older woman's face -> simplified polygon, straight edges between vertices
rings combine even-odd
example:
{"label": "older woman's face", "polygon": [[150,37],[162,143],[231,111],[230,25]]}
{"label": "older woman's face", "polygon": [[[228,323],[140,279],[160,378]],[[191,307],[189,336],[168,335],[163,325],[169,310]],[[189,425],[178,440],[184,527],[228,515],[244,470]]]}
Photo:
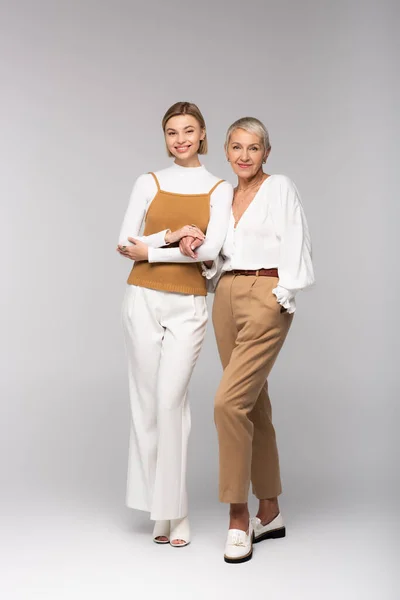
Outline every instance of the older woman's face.
{"label": "older woman's face", "polygon": [[268,157],[270,150],[266,151],[262,142],[256,134],[241,129],[237,129],[232,132],[226,151],[227,158],[231,164],[234,171],[238,177],[245,178],[251,178],[261,170],[263,161]]}

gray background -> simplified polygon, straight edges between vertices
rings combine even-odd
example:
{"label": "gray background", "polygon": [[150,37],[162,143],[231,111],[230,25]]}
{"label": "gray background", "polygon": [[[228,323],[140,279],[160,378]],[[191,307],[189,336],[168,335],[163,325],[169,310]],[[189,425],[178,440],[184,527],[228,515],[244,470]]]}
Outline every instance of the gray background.
{"label": "gray background", "polygon": [[[295,322],[270,381],[282,466],[285,516],[305,544],[267,551],[262,566],[274,562],[265,591],[272,598],[331,598],[333,576],[336,597],[394,599],[392,533],[398,522],[398,397],[397,356],[398,256],[396,250],[398,195],[399,86],[394,71],[398,51],[399,4],[394,1],[229,1],[54,1],[1,2],[1,251],[2,261],[1,326],[1,419],[0,458],[2,515],[8,536],[3,536],[8,578],[2,579],[9,598],[75,597],[88,592],[121,598],[136,589],[145,598],[173,587],[184,560],[186,577],[200,560],[214,579],[206,579],[200,597],[221,597],[228,589],[232,598],[266,587],[255,559],[239,572],[226,571],[220,555],[226,530],[226,509],[217,504],[217,448],[212,411],[213,397],[221,372],[211,326],[191,384],[193,425],[190,449],[189,480],[192,511],[199,543],[164,562],[147,551],[150,530],[144,515],[127,511],[124,502],[129,419],[126,366],[120,322],[120,306],[130,265],[113,250],[133,182],[140,173],[168,166],[160,123],[164,111],[178,99],[197,102],[207,121],[210,151],[203,163],[216,175],[235,181],[223,154],[224,133],[232,121],[247,114],[263,119],[270,131],[272,150],[267,172],[288,174],[299,187],[312,233],[317,284],[312,291],[300,294]],[[147,581],[143,569],[156,566],[164,583]],[[143,551],[147,558],[139,568],[137,556]],[[215,533],[212,544],[200,536]],[[185,586],[174,597],[188,597]],[[117,532],[112,546],[109,531]],[[128,545],[140,537],[139,547]],[[120,534],[127,546],[119,546]]]}

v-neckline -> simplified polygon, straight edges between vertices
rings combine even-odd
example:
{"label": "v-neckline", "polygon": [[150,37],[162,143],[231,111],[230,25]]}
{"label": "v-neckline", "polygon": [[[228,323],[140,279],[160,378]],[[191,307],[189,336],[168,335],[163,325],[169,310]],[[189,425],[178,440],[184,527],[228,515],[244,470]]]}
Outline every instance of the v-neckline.
{"label": "v-neckline", "polygon": [[272,176],[272,174],[271,174],[263,181],[255,194],[253,198],[242,214],[237,222],[236,223],[235,217],[233,213],[233,203],[231,209],[231,213],[233,220],[234,226],[234,230],[236,230],[239,224],[250,208],[253,204],[264,185]]}

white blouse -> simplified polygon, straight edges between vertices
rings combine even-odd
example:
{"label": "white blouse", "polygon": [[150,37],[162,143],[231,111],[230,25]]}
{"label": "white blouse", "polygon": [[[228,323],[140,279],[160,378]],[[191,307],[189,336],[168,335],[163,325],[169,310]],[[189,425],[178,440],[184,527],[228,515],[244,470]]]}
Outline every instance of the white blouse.
{"label": "white blouse", "polygon": [[296,292],[313,284],[314,276],[311,254],[311,241],[307,222],[298,192],[294,184],[288,177],[281,175],[272,175],[264,181],[250,204],[235,227],[233,213],[231,212],[227,235],[221,253],[210,269],[203,268],[203,274],[209,281],[209,291],[213,291],[222,273],[230,270],[239,269],[257,270],[263,268],[278,268],[279,284],[273,291],[279,303],[291,313],[296,310],[295,296]]}
{"label": "white blouse", "polygon": [[[230,216],[233,194],[233,186],[227,182],[220,183],[210,196],[210,217],[205,240],[201,247],[197,250],[198,258],[194,259],[183,255],[178,248],[166,246],[165,235],[168,230],[163,231],[147,236],[139,236],[143,228],[145,216],[150,205],[157,193],[157,186],[152,174],[144,174],[139,177],[134,185],[119,237],[119,245],[131,245],[127,238],[131,237],[143,241],[149,246],[148,262],[196,262],[212,260],[216,259],[222,247],[227,231]],[[204,166],[192,168],[182,167],[174,164],[170,167],[155,173],[162,190],[181,194],[207,194],[220,179],[208,172]],[[189,225],[192,223],[185,223],[182,225]]]}

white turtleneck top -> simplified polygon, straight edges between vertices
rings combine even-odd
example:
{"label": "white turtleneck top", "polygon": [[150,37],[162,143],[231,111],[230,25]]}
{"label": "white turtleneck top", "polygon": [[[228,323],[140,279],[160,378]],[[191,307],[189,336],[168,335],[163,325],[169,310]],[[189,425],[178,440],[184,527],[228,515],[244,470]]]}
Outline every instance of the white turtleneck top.
{"label": "white turtleneck top", "polygon": [[[135,183],[119,236],[119,245],[129,245],[128,237],[138,239],[146,243],[149,247],[148,262],[198,262],[216,259],[225,238],[229,221],[233,194],[232,184],[226,182],[221,183],[210,195],[210,219],[207,229],[206,240],[197,252],[199,256],[196,260],[183,255],[178,248],[166,247],[165,236],[167,230],[148,236],[140,236],[147,211],[158,190],[156,183],[151,174],[144,174],[139,177]],[[209,172],[204,166],[192,168],[182,167],[175,164],[170,167],[155,173],[161,189],[167,192],[182,194],[206,194],[221,180]]]}

